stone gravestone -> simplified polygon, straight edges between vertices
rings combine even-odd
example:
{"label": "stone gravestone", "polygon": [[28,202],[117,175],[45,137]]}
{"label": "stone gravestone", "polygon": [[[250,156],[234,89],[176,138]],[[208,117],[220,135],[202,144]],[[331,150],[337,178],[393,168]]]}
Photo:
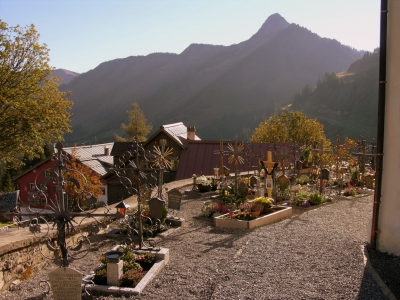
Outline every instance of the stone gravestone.
{"label": "stone gravestone", "polygon": [[282,175],[277,179],[280,191],[283,191],[287,189],[289,185],[289,179],[286,175]]}
{"label": "stone gravestone", "polygon": [[174,189],[168,192],[168,209],[180,210],[181,201],[182,197],[182,193],[177,189]]}
{"label": "stone gravestone", "polygon": [[321,179],[324,180],[329,180],[330,173],[329,170],[324,168],[324,169],[321,170]]}
{"label": "stone gravestone", "polygon": [[51,287],[53,294],[53,299],[58,300],[80,300],[82,292],[81,284],[82,282],[83,274],[73,269],[66,267],[61,267],[49,273],[49,279]]}
{"label": "stone gravestone", "polygon": [[159,198],[155,197],[152,197],[148,202],[151,217],[154,218],[161,219],[163,214],[163,209],[165,206],[165,201]]}
{"label": "stone gravestone", "polygon": [[250,179],[250,185],[251,187],[255,187],[257,184],[257,178],[255,176],[251,176]]}
{"label": "stone gravestone", "polygon": [[247,195],[248,193],[248,189],[247,185],[243,182],[241,182],[238,187],[238,191],[240,195],[244,195],[242,194]]}

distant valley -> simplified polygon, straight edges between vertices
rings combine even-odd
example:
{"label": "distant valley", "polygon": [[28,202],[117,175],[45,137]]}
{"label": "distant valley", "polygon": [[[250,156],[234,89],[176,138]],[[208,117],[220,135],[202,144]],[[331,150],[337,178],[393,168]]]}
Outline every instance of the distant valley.
{"label": "distant valley", "polygon": [[[247,141],[260,122],[284,107],[301,110],[321,120],[329,131],[328,138],[338,134],[355,137],[359,131],[351,128],[363,123],[361,131],[372,133],[375,120],[371,119],[373,104],[367,104],[376,100],[362,98],[368,91],[357,94],[357,106],[362,104],[360,115],[352,105],[343,104],[342,114],[353,118],[348,125],[346,117],[341,118],[340,124],[329,124],[330,120],[336,120],[335,114],[328,110],[324,111],[324,99],[318,100],[318,95],[324,94],[313,86],[327,74],[335,73],[342,77],[343,83],[360,82],[363,76],[374,76],[375,68],[367,74],[365,70],[355,68],[354,73],[349,67],[365,54],[342,44],[335,40],[323,38],[298,25],[290,24],[278,14],[270,16],[254,35],[241,43],[229,46],[221,46],[198,44],[189,45],[181,54],[155,53],[144,56],[135,56],[104,62],[94,69],[75,77],[68,83],[60,86],[61,90],[72,92],[70,99],[74,101],[72,120],[73,133],[65,135],[66,143],[88,143],[113,141],[113,133],[121,133],[120,124],[128,122],[126,111],[130,109],[131,102],[137,101],[154,131],[164,124],[179,122],[195,126],[198,134],[203,140],[212,139],[232,139],[236,138]],[[346,98],[359,87],[356,83],[342,94],[339,103],[346,103]],[[334,105],[336,99],[329,91],[325,90],[330,96],[328,105]],[[302,93],[307,84],[310,94]],[[347,109],[352,111],[346,114]]]}

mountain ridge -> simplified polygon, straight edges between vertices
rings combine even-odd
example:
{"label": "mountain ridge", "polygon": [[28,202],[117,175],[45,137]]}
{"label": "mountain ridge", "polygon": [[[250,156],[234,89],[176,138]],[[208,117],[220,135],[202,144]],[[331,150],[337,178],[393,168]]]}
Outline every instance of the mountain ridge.
{"label": "mountain ridge", "polygon": [[314,82],[325,72],[340,72],[348,67],[352,62],[361,57],[361,53],[334,40],[323,38],[298,25],[290,24],[277,13],[267,19],[258,31],[247,40],[230,46],[191,44],[181,54],[155,53],[144,56],[134,56],[105,62],[59,89],[72,91],[71,100],[75,102],[72,112],[72,125],[73,133],[65,136],[66,142],[91,142],[96,137],[96,141],[111,141],[114,133],[121,133],[120,124],[128,122],[126,112],[134,101],[138,102],[146,117],[153,125],[153,131],[158,129],[160,125],[182,121],[188,125],[195,125],[202,139],[231,139],[237,136],[243,138],[242,129],[256,128],[261,117],[267,117],[272,114],[276,105],[284,105],[291,102],[296,91],[307,83]]}

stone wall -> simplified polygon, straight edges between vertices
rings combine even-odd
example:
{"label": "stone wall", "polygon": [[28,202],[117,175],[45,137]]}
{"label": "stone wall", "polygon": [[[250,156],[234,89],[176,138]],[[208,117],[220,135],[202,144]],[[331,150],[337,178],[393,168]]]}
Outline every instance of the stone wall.
{"label": "stone wall", "polygon": [[[54,252],[49,250],[46,244],[38,239],[40,238],[28,238],[23,240],[7,244],[0,247],[0,292],[11,289],[22,281],[28,279],[33,276],[36,271],[54,261],[47,258],[52,258],[59,257],[59,251]],[[70,246],[76,243],[81,234],[78,232],[67,237],[67,246]],[[52,246],[57,247],[55,240],[56,232],[54,229],[49,235],[52,240]],[[89,222],[81,227],[82,233],[87,234],[87,226],[93,222]],[[21,235],[22,233],[23,229],[21,229]],[[39,249],[40,245],[41,252]]]}
{"label": "stone wall", "polygon": [[[35,242],[25,247],[15,247],[15,249],[5,253],[0,258],[0,291],[11,289],[21,281],[30,278],[35,272],[35,271],[51,262],[51,259],[44,259],[39,249],[39,242]],[[42,253],[49,257],[54,257],[54,255],[45,245],[41,244]],[[13,248],[18,245],[9,245]]]}

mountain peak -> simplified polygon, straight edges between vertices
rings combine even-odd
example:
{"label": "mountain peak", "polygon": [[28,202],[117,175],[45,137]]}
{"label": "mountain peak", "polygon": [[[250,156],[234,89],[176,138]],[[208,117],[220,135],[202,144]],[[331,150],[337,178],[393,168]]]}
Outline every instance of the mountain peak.
{"label": "mountain peak", "polygon": [[289,26],[289,24],[279,13],[275,13],[275,14],[270,15],[264,23],[257,33],[274,30],[281,29],[283,29]]}
{"label": "mountain peak", "polygon": [[256,40],[259,42],[264,42],[268,40],[272,37],[279,31],[283,29],[284,29],[290,25],[280,14],[276,13],[271,15],[270,15],[257,32],[251,38],[252,40]]}

